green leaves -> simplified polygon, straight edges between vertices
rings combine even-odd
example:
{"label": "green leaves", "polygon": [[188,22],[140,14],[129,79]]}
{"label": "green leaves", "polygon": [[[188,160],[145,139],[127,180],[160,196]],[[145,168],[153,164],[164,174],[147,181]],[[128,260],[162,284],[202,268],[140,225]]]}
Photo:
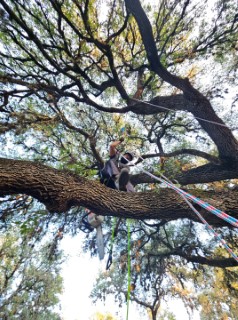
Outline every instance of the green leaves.
{"label": "green leaves", "polygon": [[30,241],[28,232],[27,225],[21,225],[21,233],[24,231],[20,236],[16,227],[10,230],[6,233],[0,236],[0,289],[1,298],[0,305],[0,317],[6,316],[13,319],[19,316],[26,318],[36,319],[40,320],[45,318],[58,319],[58,315],[51,309],[58,304],[58,299],[57,295],[62,291],[62,281],[61,277],[57,275],[60,262],[49,262],[47,259],[47,244],[36,244]]}
{"label": "green leaves", "polygon": [[[236,126],[236,66],[237,14],[234,0],[219,1],[211,11],[210,2],[168,0],[156,2],[155,6],[144,1],[143,6],[152,28],[153,58],[145,45],[150,30],[143,25],[145,35],[143,38],[134,17],[126,12],[124,1],[74,0],[59,1],[47,0],[41,2],[37,0],[27,1],[1,0],[0,11],[3,22],[0,28],[0,112],[1,155],[44,163],[55,168],[94,180],[98,180],[98,168],[108,159],[110,143],[124,135],[125,140],[120,151],[130,149],[148,157],[142,166],[158,175],[162,172],[172,180],[191,173],[187,188],[196,189],[195,181],[201,181],[199,172],[194,179],[194,169],[209,162],[214,179],[227,179],[220,175],[220,151],[226,151],[234,168],[232,177],[237,178],[236,159],[237,143],[230,130],[223,125],[217,126],[216,122],[225,119],[227,126]],[[195,287],[202,276],[198,264],[208,257],[216,262],[217,249],[213,249],[214,242],[206,243],[196,237],[202,230],[193,225],[193,216],[186,215],[188,220],[174,224],[163,220],[134,221],[132,237],[133,282],[136,286],[134,298],[140,297],[141,306],[147,296],[151,307],[154,300],[158,304],[164,296],[179,297],[189,306],[189,299],[198,299],[182,287],[193,283]],[[1,198],[1,219],[6,226],[11,223],[20,228],[20,239],[40,239],[47,230],[63,228],[65,233],[79,233],[85,208],[74,207],[62,215],[51,215],[41,207],[37,201],[27,197],[23,188],[20,198],[13,196]],[[116,268],[111,275],[112,282],[104,277],[99,281],[97,293],[100,298],[106,297],[107,290],[111,292],[123,303],[125,286],[123,271],[127,269],[124,260],[126,225],[120,223],[115,253]],[[164,186],[145,183],[139,167],[132,168],[137,191],[148,192],[150,198],[161,196]],[[38,273],[33,263],[27,274],[27,286],[34,285],[40,293],[43,289],[41,283],[51,283],[53,275]],[[95,200],[94,195],[90,193],[93,208],[102,208],[103,194]],[[165,208],[175,216],[180,203],[168,202]],[[88,235],[87,250],[95,250],[93,235]],[[219,189],[225,185],[204,184],[201,189]],[[43,182],[37,180],[46,193],[46,202],[52,198]],[[12,313],[23,302],[17,294]],[[58,239],[56,235],[48,250],[54,252]],[[104,232],[110,234],[109,217],[105,223]],[[220,94],[229,85],[230,96]],[[19,248],[11,251],[13,256],[19,256]],[[50,297],[52,304],[56,297],[50,289]],[[31,293],[25,292],[21,295],[27,300]],[[197,99],[191,99],[190,89],[195,95]],[[229,180],[225,186],[231,193]],[[163,73],[158,75],[157,68],[162,68]],[[191,266],[188,261],[198,261]],[[216,155],[217,159],[211,158],[212,153]],[[43,305],[47,296],[42,297]],[[175,82],[168,80],[169,75]],[[112,198],[109,205],[114,205]]]}

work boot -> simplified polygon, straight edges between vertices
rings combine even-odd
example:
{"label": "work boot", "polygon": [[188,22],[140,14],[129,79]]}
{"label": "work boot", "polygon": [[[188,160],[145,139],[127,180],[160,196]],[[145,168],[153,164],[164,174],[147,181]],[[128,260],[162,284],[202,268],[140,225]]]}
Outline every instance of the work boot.
{"label": "work boot", "polygon": [[127,190],[126,186],[129,181],[129,170],[126,168],[122,168],[124,169],[121,169],[118,179],[119,189],[121,191],[127,191]]}

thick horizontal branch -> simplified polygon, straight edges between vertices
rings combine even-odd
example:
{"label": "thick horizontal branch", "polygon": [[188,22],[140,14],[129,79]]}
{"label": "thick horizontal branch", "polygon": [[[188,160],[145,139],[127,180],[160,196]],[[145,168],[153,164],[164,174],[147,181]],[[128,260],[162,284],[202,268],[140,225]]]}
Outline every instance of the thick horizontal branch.
{"label": "thick horizontal branch", "polygon": [[[182,185],[196,184],[201,183],[208,183],[212,182],[238,178],[238,162],[234,162],[230,165],[226,165],[222,164],[220,165],[212,163],[209,163],[199,167],[191,169],[187,171],[184,171],[178,174],[174,175],[172,171],[165,175],[170,176],[173,181],[176,181]],[[145,183],[158,183],[158,181],[150,176],[144,173],[139,173],[131,176],[131,182],[135,185]]]}
{"label": "thick horizontal branch", "polygon": [[180,184],[184,185],[191,184],[202,183],[206,183],[224,180],[231,179],[237,179],[238,177],[238,162],[233,161],[235,162],[228,164],[224,164],[218,165],[210,163],[187,171],[188,172],[183,172],[180,174],[176,176],[176,180],[178,180]]}
{"label": "thick horizontal branch", "polygon": [[[219,160],[218,158],[207,153],[199,150],[193,149],[184,148],[179,150],[178,150],[168,153],[164,153],[148,154],[142,155],[142,158],[145,159],[157,157],[166,157],[164,158],[175,157],[181,155],[191,155],[204,158],[205,159],[216,164],[219,164]],[[137,161],[140,162],[142,161]]]}
{"label": "thick horizontal branch", "polygon": [[217,258],[205,257],[197,255],[187,255],[183,253],[184,254],[178,254],[182,257],[185,258],[188,262],[197,263],[210,266],[224,268],[229,267],[233,267],[231,266],[237,267],[237,263],[234,258]]}
{"label": "thick horizontal branch", "polygon": [[[98,214],[137,219],[165,219],[169,221],[183,218],[187,218],[196,221],[197,219],[182,198],[169,189],[161,188],[159,192],[146,192],[130,193],[122,192],[108,188],[96,181],[88,180],[86,178],[74,175],[69,172],[60,171],[41,164],[28,161],[18,160],[13,160],[0,158],[0,195],[21,194],[26,194],[31,196],[43,203],[50,212],[56,212],[60,213],[68,210],[73,206],[81,206],[89,208]],[[215,193],[200,191],[199,193],[200,197],[230,214],[238,219],[238,206],[237,201],[238,191]],[[209,223],[219,226],[223,226],[227,225],[224,221],[219,219],[211,214],[202,212]]]}
{"label": "thick horizontal branch", "polygon": [[155,257],[163,257],[178,256],[185,259],[189,262],[216,267],[224,268],[233,266],[237,267],[237,263],[234,258],[231,258],[207,257],[199,255],[188,254],[184,252],[180,249],[175,249],[166,253],[156,254],[151,253],[148,255]]}
{"label": "thick horizontal branch", "polygon": [[150,101],[142,101],[131,99],[135,102],[131,108],[131,111],[137,114],[156,114],[167,111],[171,110],[172,111],[187,111],[192,113],[201,126],[207,133],[217,146],[219,153],[221,159],[227,162],[232,161],[238,159],[238,143],[231,131],[219,117],[217,116],[210,103],[205,97],[200,94],[198,95],[197,99],[191,100],[186,99],[185,95],[179,94],[178,95],[164,96],[158,96],[154,98]]}
{"label": "thick horizontal branch", "polygon": [[191,110],[193,106],[190,102],[185,99],[183,94],[176,94],[178,95],[164,96],[158,96],[154,98],[149,101],[141,101],[137,99],[132,98],[133,104],[130,111],[134,113],[139,114],[149,115],[156,114],[167,111],[186,111]]}

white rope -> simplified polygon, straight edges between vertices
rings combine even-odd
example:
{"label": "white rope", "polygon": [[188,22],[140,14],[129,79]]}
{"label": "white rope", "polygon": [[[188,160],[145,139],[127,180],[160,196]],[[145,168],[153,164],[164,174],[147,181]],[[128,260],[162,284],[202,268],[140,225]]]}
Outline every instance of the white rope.
{"label": "white rope", "polygon": [[[151,103],[149,102],[144,101],[133,98],[130,99],[136,101],[137,101],[137,102],[145,104],[161,109],[163,109],[167,111],[176,111],[176,110],[172,110],[168,108],[163,106],[159,106]],[[195,119],[201,120],[205,122],[211,123],[219,126],[225,127],[229,129],[229,127],[227,125],[223,124],[213,121],[198,117],[194,116]],[[237,130],[237,128],[233,128],[235,129],[231,129],[233,130]],[[184,111],[182,110],[177,110],[179,111]]]}
{"label": "white rope", "polygon": [[[183,198],[183,199],[189,206],[192,210],[204,224],[207,229],[212,232],[216,239],[221,242],[224,247],[231,255],[235,260],[237,263],[238,261],[238,257],[231,249],[227,244],[225,240],[221,238],[221,237],[208,223],[203,217],[196,209],[193,205],[180,191],[181,189],[175,186],[174,185],[169,179],[162,174],[159,174],[165,179],[160,178],[141,168],[141,171],[148,175],[154,179],[166,184],[167,186],[171,188],[179,195]],[[174,189],[170,186],[173,186],[177,189]],[[142,161],[144,160],[141,156],[139,157],[143,160]]]}

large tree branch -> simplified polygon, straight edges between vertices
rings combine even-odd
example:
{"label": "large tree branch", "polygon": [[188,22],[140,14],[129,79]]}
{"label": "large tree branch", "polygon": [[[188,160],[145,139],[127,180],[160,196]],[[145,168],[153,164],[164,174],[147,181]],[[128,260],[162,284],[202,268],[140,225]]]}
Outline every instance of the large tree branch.
{"label": "large tree branch", "polygon": [[[229,165],[210,163],[180,173],[175,175],[172,173],[170,174],[174,180],[179,182],[182,185],[202,183],[206,183],[224,180],[233,179],[238,179],[238,162],[234,162]],[[132,176],[130,181],[135,185],[143,183],[157,183],[158,181],[143,173],[139,173]]]}
{"label": "large tree branch", "polygon": [[[213,163],[218,164],[220,163],[218,158],[205,152],[195,149],[183,148],[182,149],[176,150],[172,152],[168,153],[164,153],[148,154],[142,155],[142,158],[145,159],[159,157],[166,157],[164,158],[175,157],[181,155],[191,155],[203,158]],[[138,163],[142,161],[139,158]]]}
{"label": "large tree branch", "polygon": [[197,97],[198,93],[196,89],[192,87],[188,79],[183,79],[177,76],[170,73],[161,63],[158,54],[158,49],[157,49],[153,34],[152,27],[149,20],[142,7],[139,0],[125,0],[125,2],[128,12],[133,15],[138,25],[142,38],[143,42],[147,55],[148,60],[150,64],[151,69],[159,75],[163,80],[185,92],[186,92],[187,97],[191,98],[195,96]]}
{"label": "large tree branch", "polygon": [[[18,160],[13,160],[0,158],[0,195],[4,195],[21,193],[29,195],[35,198],[44,204],[50,212],[64,212],[68,210],[73,206],[81,206],[86,207],[99,214],[138,219],[165,219],[168,221],[183,218],[191,219],[197,222],[197,218],[193,214],[183,199],[171,190],[167,189],[162,189],[158,192],[128,193],[107,188],[96,181],[92,181],[65,171],[60,171],[41,164],[28,161]],[[238,219],[237,191],[229,192],[223,192],[218,194],[200,191],[200,197],[230,214]],[[224,221],[208,213],[203,212],[205,217],[210,224],[221,226],[227,225]]]}
{"label": "large tree branch", "polygon": [[184,185],[194,183],[194,184],[199,183],[207,183],[217,181],[230,179],[234,179],[238,178],[238,162],[233,161],[235,162],[228,164],[230,165],[218,165],[210,163],[187,171],[180,174],[176,176],[176,180],[178,180],[180,184]]}
{"label": "large tree branch", "polygon": [[217,116],[207,98],[192,86],[188,79],[184,79],[172,74],[161,64],[155,42],[152,29],[150,22],[141,5],[139,0],[125,0],[127,9],[134,17],[138,25],[151,69],[165,81],[183,91],[184,99],[192,106],[189,111],[196,117],[202,127],[209,135],[216,145],[218,149],[221,161],[230,162],[238,159],[238,143],[229,128],[225,126],[224,122]]}
{"label": "large tree branch", "polygon": [[175,249],[166,253],[157,254],[151,253],[149,253],[149,256],[155,257],[164,258],[172,256],[178,256],[187,260],[188,262],[197,263],[210,266],[223,268],[235,266],[237,267],[237,263],[234,258],[230,257],[229,258],[207,257],[199,255],[189,254],[180,249],[175,248]]}
{"label": "large tree branch", "polygon": [[217,258],[205,257],[197,255],[189,255],[182,253],[178,253],[178,255],[186,259],[188,262],[197,263],[210,266],[223,268],[230,267],[234,266],[237,267],[237,263],[234,258]]}

